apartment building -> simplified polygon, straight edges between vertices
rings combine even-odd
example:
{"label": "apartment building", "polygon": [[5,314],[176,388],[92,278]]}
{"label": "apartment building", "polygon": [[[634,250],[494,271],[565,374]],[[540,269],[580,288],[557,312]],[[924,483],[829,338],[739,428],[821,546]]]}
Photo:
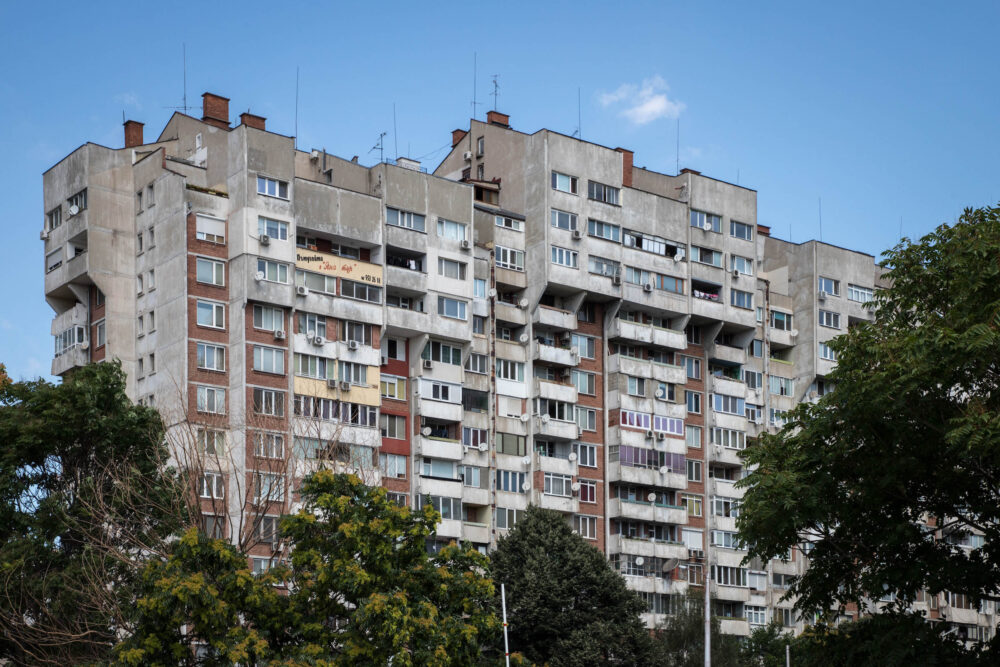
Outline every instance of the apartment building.
{"label": "apartment building", "polygon": [[688,589],[710,582],[725,632],[744,635],[775,617],[796,630],[804,625],[781,599],[789,578],[809,565],[803,551],[746,568],[735,530],[744,471],[739,453],[763,431],[780,427],[786,411],[831,389],[825,378],[837,362],[825,342],[870,315],[864,307],[880,277],[872,256],[816,242],[795,244],[773,238],[756,219],[756,192],[687,170],[671,176],[633,166],[633,154],[543,130],[530,134],[511,129],[509,117],[495,111],[452,134],[452,150],[433,172],[404,157],[369,167],[317,150],[296,150],[294,139],[266,129],[266,119],[246,112],[232,125],[227,98],[205,93],[202,119],[175,113],[154,141],[145,141],[141,123],[126,122],[124,149],[84,144],[44,174],[45,295],[53,309],[54,375],[91,362],[118,358],[127,372],[129,396],[160,409],[176,442],[190,442],[182,463],[200,466],[199,495],[208,530],[247,545],[258,570],[276,557],[275,518],[293,507],[300,478],[318,464],[353,470],[406,506],[433,505],[443,516],[430,550],[459,538],[487,551],[531,503],[556,510],[586,539],[602,550],[649,605],[648,623],[657,624]]}

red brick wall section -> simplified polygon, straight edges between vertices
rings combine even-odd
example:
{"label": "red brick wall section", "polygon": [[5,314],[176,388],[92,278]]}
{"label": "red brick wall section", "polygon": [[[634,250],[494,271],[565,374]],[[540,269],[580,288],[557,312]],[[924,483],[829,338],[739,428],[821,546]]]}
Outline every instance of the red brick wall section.
{"label": "red brick wall section", "polygon": [[595,359],[581,358],[578,368],[583,371],[594,372],[596,376],[594,396],[578,394],[578,404],[583,407],[597,408],[597,432],[582,431],[579,440],[583,442],[597,444],[596,468],[578,466],[578,478],[597,481],[596,504],[580,502],[580,515],[599,516],[597,523],[597,539],[594,543],[601,551],[605,551],[605,519],[603,511],[606,492],[606,474],[604,462],[603,422],[606,417],[603,400],[606,380],[603,367],[603,352],[605,345],[603,334],[604,308],[599,304],[594,304],[594,322],[578,322],[577,332],[596,338],[595,349]]}
{"label": "red brick wall section", "polygon": [[229,99],[215,94],[206,92],[202,94],[203,102],[203,115],[202,120],[208,123],[224,129],[229,129]]}
{"label": "red brick wall section", "polygon": [[133,120],[129,120],[124,123],[124,148],[130,148],[143,145],[143,130],[144,124]]}
{"label": "red brick wall section", "polygon": [[622,183],[624,187],[632,187],[633,173],[633,164],[634,152],[623,148],[615,148],[618,152],[622,153],[623,166],[622,171]]}
{"label": "red brick wall section", "polygon": [[264,117],[249,113],[250,112],[245,112],[240,115],[241,124],[263,131],[265,131],[266,120]]}

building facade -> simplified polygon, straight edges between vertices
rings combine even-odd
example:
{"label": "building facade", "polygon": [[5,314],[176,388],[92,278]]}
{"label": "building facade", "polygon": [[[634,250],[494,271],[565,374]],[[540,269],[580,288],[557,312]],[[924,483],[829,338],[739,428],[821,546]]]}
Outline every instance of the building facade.
{"label": "building facade", "polygon": [[745,566],[734,526],[740,503],[741,451],[765,430],[779,428],[786,411],[831,389],[825,379],[836,363],[826,342],[870,314],[865,307],[880,277],[872,256],[816,242],[794,244],[773,238],[756,220],[756,192],[687,170],[672,176],[634,167],[632,151],[607,148],[546,130],[522,134],[498,111],[452,134],[452,150],[433,173],[405,158],[368,167],[316,150],[297,150],[293,138],[267,131],[265,119],[246,112],[233,127],[226,98],[205,93],[201,120],[176,113],[153,142],[145,142],[141,123],[126,122],[124,149],[84,144],[44,174],[45,295],[54,312],[55,376],[91,362],[118,358],[127,373],[129,395],[160,410],[186,465],[199,466],[198,494],[208,531],[245,544],[259,569],[276,558],[275,520],[294,505],[299,479],[317,464],[352,469],[408,506],[433,505],[443,517],[430,548],[461,538],[487,552],[531,503],[558,511],[617,568],[649,604],[648,623],[658,623],[687,589],[710,582],[725,632],[744,635],[773,618],[802,629],[783,596],[788,578],[806,567],[808,546],[785,559]]}

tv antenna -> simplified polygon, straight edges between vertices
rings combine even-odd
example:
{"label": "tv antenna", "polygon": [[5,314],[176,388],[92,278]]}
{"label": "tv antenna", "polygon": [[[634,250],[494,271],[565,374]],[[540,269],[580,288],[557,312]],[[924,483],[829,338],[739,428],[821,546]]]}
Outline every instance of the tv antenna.
{"label": "tv antenna", "polygon": [[498,81],[498,74],[494,74],[492,77],[493,85],[493,110],[496,111],[497,109],[497,101],[499,88]]}
{"label": "tv antenna", "polygon": [[472,117],[475,118],[476,116],[477,107],[481,104],[477,100],[477,52],[474,52],[474,70],[473,93],[473,99],[471,103],[472,107]]}
{"label": "tv antenna", "polygon": [[379,150],[380,156],[379,163],[384,162],[383,139],[387,134],[387,132],[381,132],[375,145],[370,149],[369,153]]}
{"label": "tv antenna", "polygon": [[818,210],[819,232],[819,239],[821,243],[823,239],[822,222],[822,201],[820,196],[818,199]]}
{"label": "tv antenna", "polygon": [[186,114],[192,107],[187,106],[186,85],[186,43],[182,43],[182,105],[178,107],[163,107],[168,109],[179,110]]}
{"label": "tv antenna", "polygon": [[582,139],[582,131],[581,108],[581,89],[582,88],[578,87],[578,123],[577,127],[572,136]]}

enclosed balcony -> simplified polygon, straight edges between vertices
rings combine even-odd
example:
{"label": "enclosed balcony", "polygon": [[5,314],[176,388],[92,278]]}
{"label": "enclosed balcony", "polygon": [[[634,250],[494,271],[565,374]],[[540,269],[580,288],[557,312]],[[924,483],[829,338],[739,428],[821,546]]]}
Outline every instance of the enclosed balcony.
{"label": "enclosed balcony", "polygon": [[570,348],[557,347],[552,345],[545,344],[536,340],[532,342],[532,359],[541,362],[560,366],[569,367],[576,366],[579,362],[579,357],[576,351]]}

